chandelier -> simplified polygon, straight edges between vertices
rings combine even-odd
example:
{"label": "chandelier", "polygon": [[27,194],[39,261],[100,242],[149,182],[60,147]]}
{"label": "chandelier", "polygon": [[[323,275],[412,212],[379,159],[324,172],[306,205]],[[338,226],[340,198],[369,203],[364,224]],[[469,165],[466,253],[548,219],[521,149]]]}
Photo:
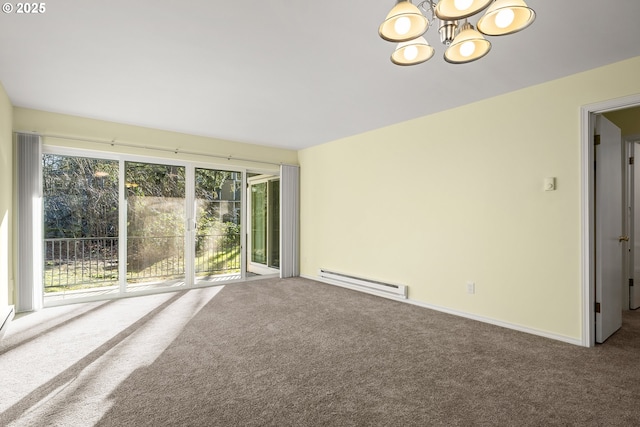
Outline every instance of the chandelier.
{"label": "chandelier", "polygon": [[[444,55],[445,61],[455,64],[469,63],[483,57],[491,50],[491,44],[484,36],[499,36],[515,33],[529,26],[535,20],[535,12],[521,0],[424,0],[416,6],[409,0],[397,0],[397,4],[391,10],[379,28],[379,36],[385,40],[399,44],[391,56],[391,61],[395,64],[404,66],[420,64],[430,59],[436,51],[426,40],[423,35],[433,23],[436,16],[439,21],[440,41],[447,46]],[[484,15],[478,20],[476,29],[466,19],[486,9]]]}

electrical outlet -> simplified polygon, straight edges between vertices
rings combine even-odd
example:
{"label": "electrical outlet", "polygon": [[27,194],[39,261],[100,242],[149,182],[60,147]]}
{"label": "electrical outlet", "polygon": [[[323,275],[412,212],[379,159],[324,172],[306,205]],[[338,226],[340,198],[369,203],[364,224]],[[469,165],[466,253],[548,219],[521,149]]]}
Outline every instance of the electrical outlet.
{"label": "electrical outlet", "polygon": [[467,282],[467,293],[470,294],[475,294],[475,283],[473,282]]}

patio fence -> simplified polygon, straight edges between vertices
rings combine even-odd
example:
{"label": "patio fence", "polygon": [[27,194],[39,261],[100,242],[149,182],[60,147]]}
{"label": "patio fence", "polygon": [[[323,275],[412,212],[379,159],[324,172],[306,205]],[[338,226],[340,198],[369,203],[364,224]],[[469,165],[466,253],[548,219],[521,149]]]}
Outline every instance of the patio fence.
{"label": "patio fence", "polygon": [[[114,286],[119,283],[118,237],[87,237],[85,238],[60,238],[44,239],[44,275],[43,279],[45,292],[55,292],[74,289],[84,289],[97,287]],[[184,278],[185,272],[184,236],[129,237],[127,251],[127,281],[133,283],[155,280],[168,280],[178,278]],[[212,235],[196,235],[195,274],[200,276],[226,274],[240,271],[240,235],[230,235],[210,234]]]}

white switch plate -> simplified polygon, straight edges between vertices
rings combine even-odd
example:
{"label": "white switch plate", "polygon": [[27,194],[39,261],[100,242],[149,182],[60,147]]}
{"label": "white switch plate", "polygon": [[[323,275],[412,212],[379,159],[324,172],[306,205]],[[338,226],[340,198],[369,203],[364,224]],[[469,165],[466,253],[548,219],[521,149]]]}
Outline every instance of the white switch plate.
{"label": "white switch plate", "polygon": [[475,292],[475,283],[473,282],[467,282],[467,293],[470,294],[474,294]]}
{"label": "white switch plate", "polygon": [[556,188],[555,177],[548,177],[544,179],[544,190],[547,191],[554,191]]}

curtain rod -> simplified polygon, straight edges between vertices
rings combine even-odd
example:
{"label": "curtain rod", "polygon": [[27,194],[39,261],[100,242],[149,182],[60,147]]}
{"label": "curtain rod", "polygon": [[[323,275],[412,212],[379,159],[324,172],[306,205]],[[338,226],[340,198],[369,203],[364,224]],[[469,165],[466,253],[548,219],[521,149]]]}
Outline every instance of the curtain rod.
{"label": "curtain rod", "polygon": [[123,142],[117,142],[115,138],[110,141],[99,140],[95,139],[71,137],[67,136],[51,134],[42,134],[37,132],[15,131],[15,133],[34,134],[43,137],[59,139],[64,139],[82,142],[86,142],[102,144],[106,145],[142,149],[172,153],[177,154],[184,154],[209,157],[221,159],[241,161],[253,163],[274,165],[279,166],[298,166],[298,165],[281,162],[272,162],[239,157],[231,155],[226,156],[222,155],[213,154],[181,150],[180,148],[172,149],[162,148],[135,144]]}

